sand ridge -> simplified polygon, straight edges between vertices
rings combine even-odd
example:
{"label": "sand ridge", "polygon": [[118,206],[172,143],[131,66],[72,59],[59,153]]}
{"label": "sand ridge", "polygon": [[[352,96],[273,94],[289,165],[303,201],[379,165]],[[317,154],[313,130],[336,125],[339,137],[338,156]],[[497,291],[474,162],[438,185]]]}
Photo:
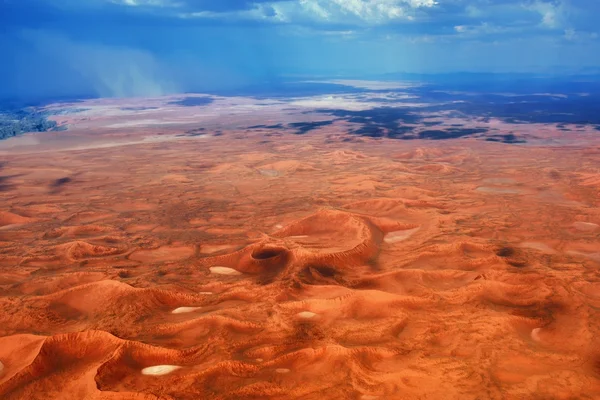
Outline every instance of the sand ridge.
{"label": "sand ridge", "polygon": [[[197,141],[143,141],[123,147],[106,147],[44,153],[44,162],[23,152],[9,153],[0,174],[13,177],[10,188],[1,192],[0,242],[0,398],[5,399],[253,399],[419,399],[600,398],[599,317],[598,232],[600,197],[596,183],[597,153],[578,148],[513,147],[507,156],[506,144],[468,140],[441,142],[370,140],[325,143],[321,134],[271,136],[224,127],[222,134]],[[51,185],[64,174],[78,175],[57,190]],[[123,174],[106,166],[106,159],[117,159]],[[34,171],[53,165],[49,176]],[[93,131],[101,141],[105,131]],[[291,155],[284,160],[280,147]],[[573,170],[582,179],[570,179]]]}

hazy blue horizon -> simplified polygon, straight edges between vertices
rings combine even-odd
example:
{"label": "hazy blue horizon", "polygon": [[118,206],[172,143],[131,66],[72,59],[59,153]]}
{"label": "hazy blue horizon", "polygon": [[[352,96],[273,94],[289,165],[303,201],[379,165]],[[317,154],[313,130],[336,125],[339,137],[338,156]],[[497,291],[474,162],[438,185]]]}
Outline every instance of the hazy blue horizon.
{"label": "hazy blue horizon", "polygon": [[131,97],[188,92],[232,91],[252,86],[275,86],[291,80],[324,78],[392,79],[400,74],[510,73],[564,76],[571,74],[600,74],[600,28],[594,19],[600,12],[600,3],[589,0],[504,0],[492,2],[484,0],[259,0],[220,1],[190,0],[5,0],[0,5],[0,49],[8,61],[0,66],[0,98],[37,98],[67,96]]}

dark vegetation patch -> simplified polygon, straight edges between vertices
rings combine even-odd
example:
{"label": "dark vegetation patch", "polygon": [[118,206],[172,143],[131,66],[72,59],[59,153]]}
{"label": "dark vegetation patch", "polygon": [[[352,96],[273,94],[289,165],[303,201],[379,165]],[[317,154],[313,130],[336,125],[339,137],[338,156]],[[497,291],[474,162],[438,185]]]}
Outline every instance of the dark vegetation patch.
{"label": "dark vegetation patch", "polygon": [[64,177],[62,178],[56,179],[56,180],[52,182],[50,186],[53,188],[58,188],[63,186],[67,184],[68,183],[72,182],[72,178],[68,177]]}
{"label": "dark vegetation patch", "polygon": [[129,278],[133,275],[132,274],[131,272],[127,270],[122,270],[124,271],[120,271],[118,274],[119,277],[124,279]]}
{"label": "dark vegetation patch", "polygon": [[486,141],[499,142],[510,144],[522,143],[526,143],[526,141],[522,139],[517,138],[514,134],[506,134],[504,135],[492,135],[492,136],[485,139]]}
{"label": "dark vegetation patch", "polygon": [[256,125],[248,127],[247,129],[283,129],[284,127],[280,122],[279,124],[271,125]]}
{"label": "dark vegetation patch", "polygon": [[148,107],[140,106],[138,107],[122,107],[121,110],[126,111],[137,111],[154,110],[159,109],[159,107]]}
{"label": "dark vegetation patch", "polygon": [[21,134],[31,132],[45,132],[51,130],[55,130],[57,127],[57,123],[46,118],[50,115],[46,113],[42,113],[30,108],[25,109],[9,110],[0,110],[0,139],[4,139],[20,135]]}
{"label": "dark vegetation patch", "polygon": [[496,253],[497,256],[502,257],[510,257],[514,255],[516,253],[514,248],[508,247],[501,247]]}
{"label": "dark vegetation patch", "polygon": [[192,137],[201,136],[205,134],[205,128],[198,128],[194,129],[185,131],[185,133],[176,135],[176,136],[181,137]]}
{"label": "dark vegetation patch", "polygon": [[334,122],[330,120],[330,121],[303,122],[292,123],[288,124],[288,127],[296,130],[295,134],[304,134],[308,132],[319,128],[325,126],[331,125]]}
{"label": "dark vegetation patch", "polygon": [[553,180],[557,180],[561,179],[561,173],[556,170],[551,170],[549,173],[549,177],[553,179]]}
{"label": "dark vegetation patch", "polygon": [[322,109],[317,112],[326,113],[340,118],[351,123],[362,124],[363,126],[351,132],[353,134],[369,137],[388,137],[396,139],[401,138],[413,138],[404,136],[412,131],[415,126],[407,126],[410,124],[414,125],[421,122],[422,117],[405,108],[387,107],[374,108],[376,109],[357,111],[340,110]]}
{"label": "dark vegetation patch", "polygon": [[177,105],[189,107],[198,106],[205,106],[210,104],[214,101],[212,98],[208,97],[186,97],[186,98],[179,100],[174,101],[167,103],[170,105]]}
{"label": "dark vegetation patch", "polygon": [[471,136],[476,134],[485,133],[488,131],[486,128],[450,128],[443,130],[424,130],[419,133],[419,138],[425,139],[438,140],[457,138],[468,136]]}

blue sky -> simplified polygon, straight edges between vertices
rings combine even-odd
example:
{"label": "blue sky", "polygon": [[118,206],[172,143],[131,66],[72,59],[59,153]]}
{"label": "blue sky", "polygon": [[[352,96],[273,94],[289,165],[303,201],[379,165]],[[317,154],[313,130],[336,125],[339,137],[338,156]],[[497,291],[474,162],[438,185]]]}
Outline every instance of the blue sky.
{"label": "blue sky", "polygon": [[537,72],[568,73],[600,68],[600,0],[209,0],[0,0],[0,47],[5,61],[0,66],[0,96],[49,96],[86,94],[104,96],[154,95],[174,92],[224,89],[300,77],[345,77],[366,78],[399,72],[430,73],[467,71],[482,72]]}

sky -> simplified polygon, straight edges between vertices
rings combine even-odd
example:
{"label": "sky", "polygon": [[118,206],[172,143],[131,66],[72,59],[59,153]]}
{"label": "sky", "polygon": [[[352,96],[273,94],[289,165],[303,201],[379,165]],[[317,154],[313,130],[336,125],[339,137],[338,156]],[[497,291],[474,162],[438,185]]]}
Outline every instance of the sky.
{"label": "sky", "polygon": [[292,79],[358,78],[368,79],[402,73],[426,74],[467,72],[567,74],[600,70],[600,0],[0,0],[0,50],[4,60],[0,64],[0,97],[101,96],[150,96],[181,92],[223,90]]}

